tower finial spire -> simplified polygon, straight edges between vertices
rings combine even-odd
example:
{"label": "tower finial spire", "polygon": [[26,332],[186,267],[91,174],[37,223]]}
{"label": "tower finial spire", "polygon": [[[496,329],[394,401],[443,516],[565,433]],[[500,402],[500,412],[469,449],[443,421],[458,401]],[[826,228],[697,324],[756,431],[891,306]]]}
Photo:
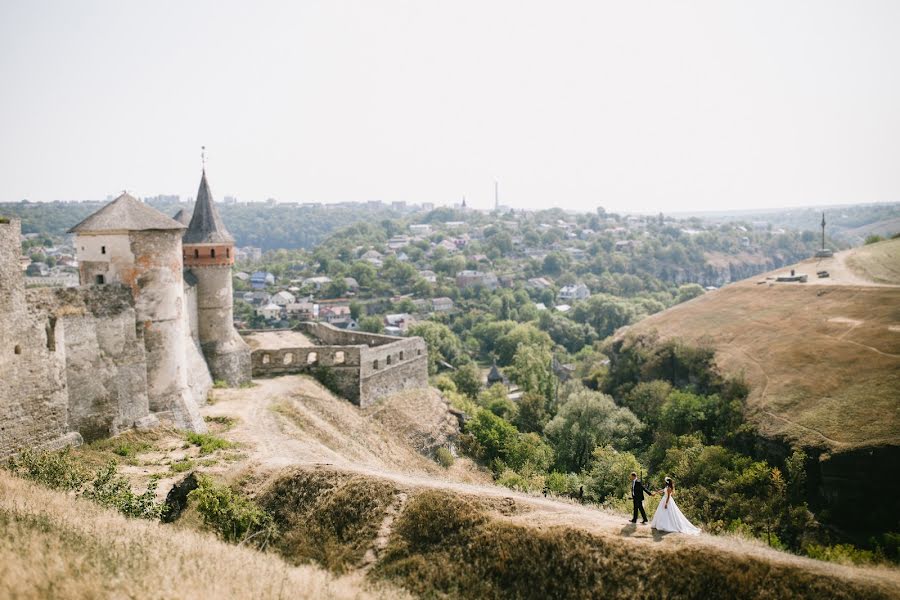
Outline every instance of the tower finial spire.
{"label": "tower finial spire", "polygon": [[201,159],[202,169],[205,173],[205,164],[206,158],[205,145],[201,147]]}

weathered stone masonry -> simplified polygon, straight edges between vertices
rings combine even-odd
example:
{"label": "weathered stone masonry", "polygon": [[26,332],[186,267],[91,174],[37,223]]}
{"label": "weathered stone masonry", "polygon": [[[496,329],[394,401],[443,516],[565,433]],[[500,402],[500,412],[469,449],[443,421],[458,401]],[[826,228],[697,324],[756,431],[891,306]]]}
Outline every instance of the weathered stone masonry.
{"label": "weathered stone masonry", "polygon": [[318,369],[327,369],[332,373],[343,396],[361,407],[365,407],[388,395],[407,389],[424,388],[428,386],[427,359],[427,347],[422,337],[403,338],[342,330],[323,323],[305,323],[301,325],[303,331],[325,345],[310,347],[254,350],[251,356],[253,376],[268,376],[292,373],[314,373]]}

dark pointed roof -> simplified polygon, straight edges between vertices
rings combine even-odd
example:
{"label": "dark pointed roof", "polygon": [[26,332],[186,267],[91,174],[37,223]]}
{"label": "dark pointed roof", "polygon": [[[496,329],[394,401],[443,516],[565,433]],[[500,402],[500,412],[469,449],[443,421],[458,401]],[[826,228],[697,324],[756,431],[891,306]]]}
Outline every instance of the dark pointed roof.
{"label": "dark pointed roof", "polygon": [[178,211],[172,218],[177,221],[188,227],[190,221],[190,217],[183,209],[179,209]]}
{"label": "dark pointed roof", "polygon": [[94,233],[118,231],[168,230],[184,229],[185,225],[168,217],[155,209],[124,192],[117,198],[100,209],[70,229],[68,233]]}
{"label": "dark pointed roof", "polygon": [[211,195],[204,168],[192,217],[183,238],[183,244],[203,244],[234,243],[234,239],[227,230],[218,213]]}
{"label": "dark pointed roof", "polygon": [[498,383],[504,383],[508,380],[499,370],[495,362],[491,368],[489,373],[487,377],[487,381],[489,384]]}

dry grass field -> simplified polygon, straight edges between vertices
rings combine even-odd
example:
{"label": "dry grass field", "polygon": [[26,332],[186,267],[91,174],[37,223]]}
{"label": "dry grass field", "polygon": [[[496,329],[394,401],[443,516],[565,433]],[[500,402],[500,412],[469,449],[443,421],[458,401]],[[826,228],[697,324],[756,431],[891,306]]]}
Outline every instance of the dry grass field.
{"label": "dry grass field", "polygon": [[[689,343],[709,343],[716,349],[719,366],[728,374],[743,374],[751,386],[749,416],[766,436],[783,437],[796,443],[839,451],[879,445],[900,445],[900,240],[892,240],[837,254],[833,259],[805,261],[792,268],[810,276],[809,283],[775,283],[774,277],[788,272],[791,267],[731,285],[650,317],[617,334],[621,336],[655,331],[663,338],[680,338]],[[828,269],[830,278],[817,278],[817,270]]]}
{"label": "dry grass field", "polygon": [[12,600],[49,599],[138,598],[142,599],[223,598],[335,598],[350,599],[403,598],[407,595],[395,588],[377,588],[357,575],[337,577],[316,566],[292,566],[277,556],[224,543],[209,534],[127,518],[86,501],[45,489],[0,471],[0,598]]}

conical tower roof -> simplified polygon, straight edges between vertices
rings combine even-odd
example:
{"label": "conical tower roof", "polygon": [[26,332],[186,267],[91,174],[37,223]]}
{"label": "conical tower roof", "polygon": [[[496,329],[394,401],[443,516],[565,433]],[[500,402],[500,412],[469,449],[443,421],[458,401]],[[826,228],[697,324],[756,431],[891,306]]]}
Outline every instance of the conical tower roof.
{"label": "conical tower roof", "polygon": [[94,213],[70,229],[68,233],[95,233],[119,231],[169,230],[185,229],[185,225],[168,217],[155,209],[124,192],[117,198]]}
{"label": "conical tower roof", "polygon": [[211,194],[204,169],[202,175],[193,214],[183,239],[183,244],[234,244],[234,239],[227,230],[219,215]]}
{"label": "conical tower roof", "polygon": [[187,227],[190,221],[190,215],[187,214],[184,209],[179,209],[178,211],[172,218],[177,221],[181,223]]}

